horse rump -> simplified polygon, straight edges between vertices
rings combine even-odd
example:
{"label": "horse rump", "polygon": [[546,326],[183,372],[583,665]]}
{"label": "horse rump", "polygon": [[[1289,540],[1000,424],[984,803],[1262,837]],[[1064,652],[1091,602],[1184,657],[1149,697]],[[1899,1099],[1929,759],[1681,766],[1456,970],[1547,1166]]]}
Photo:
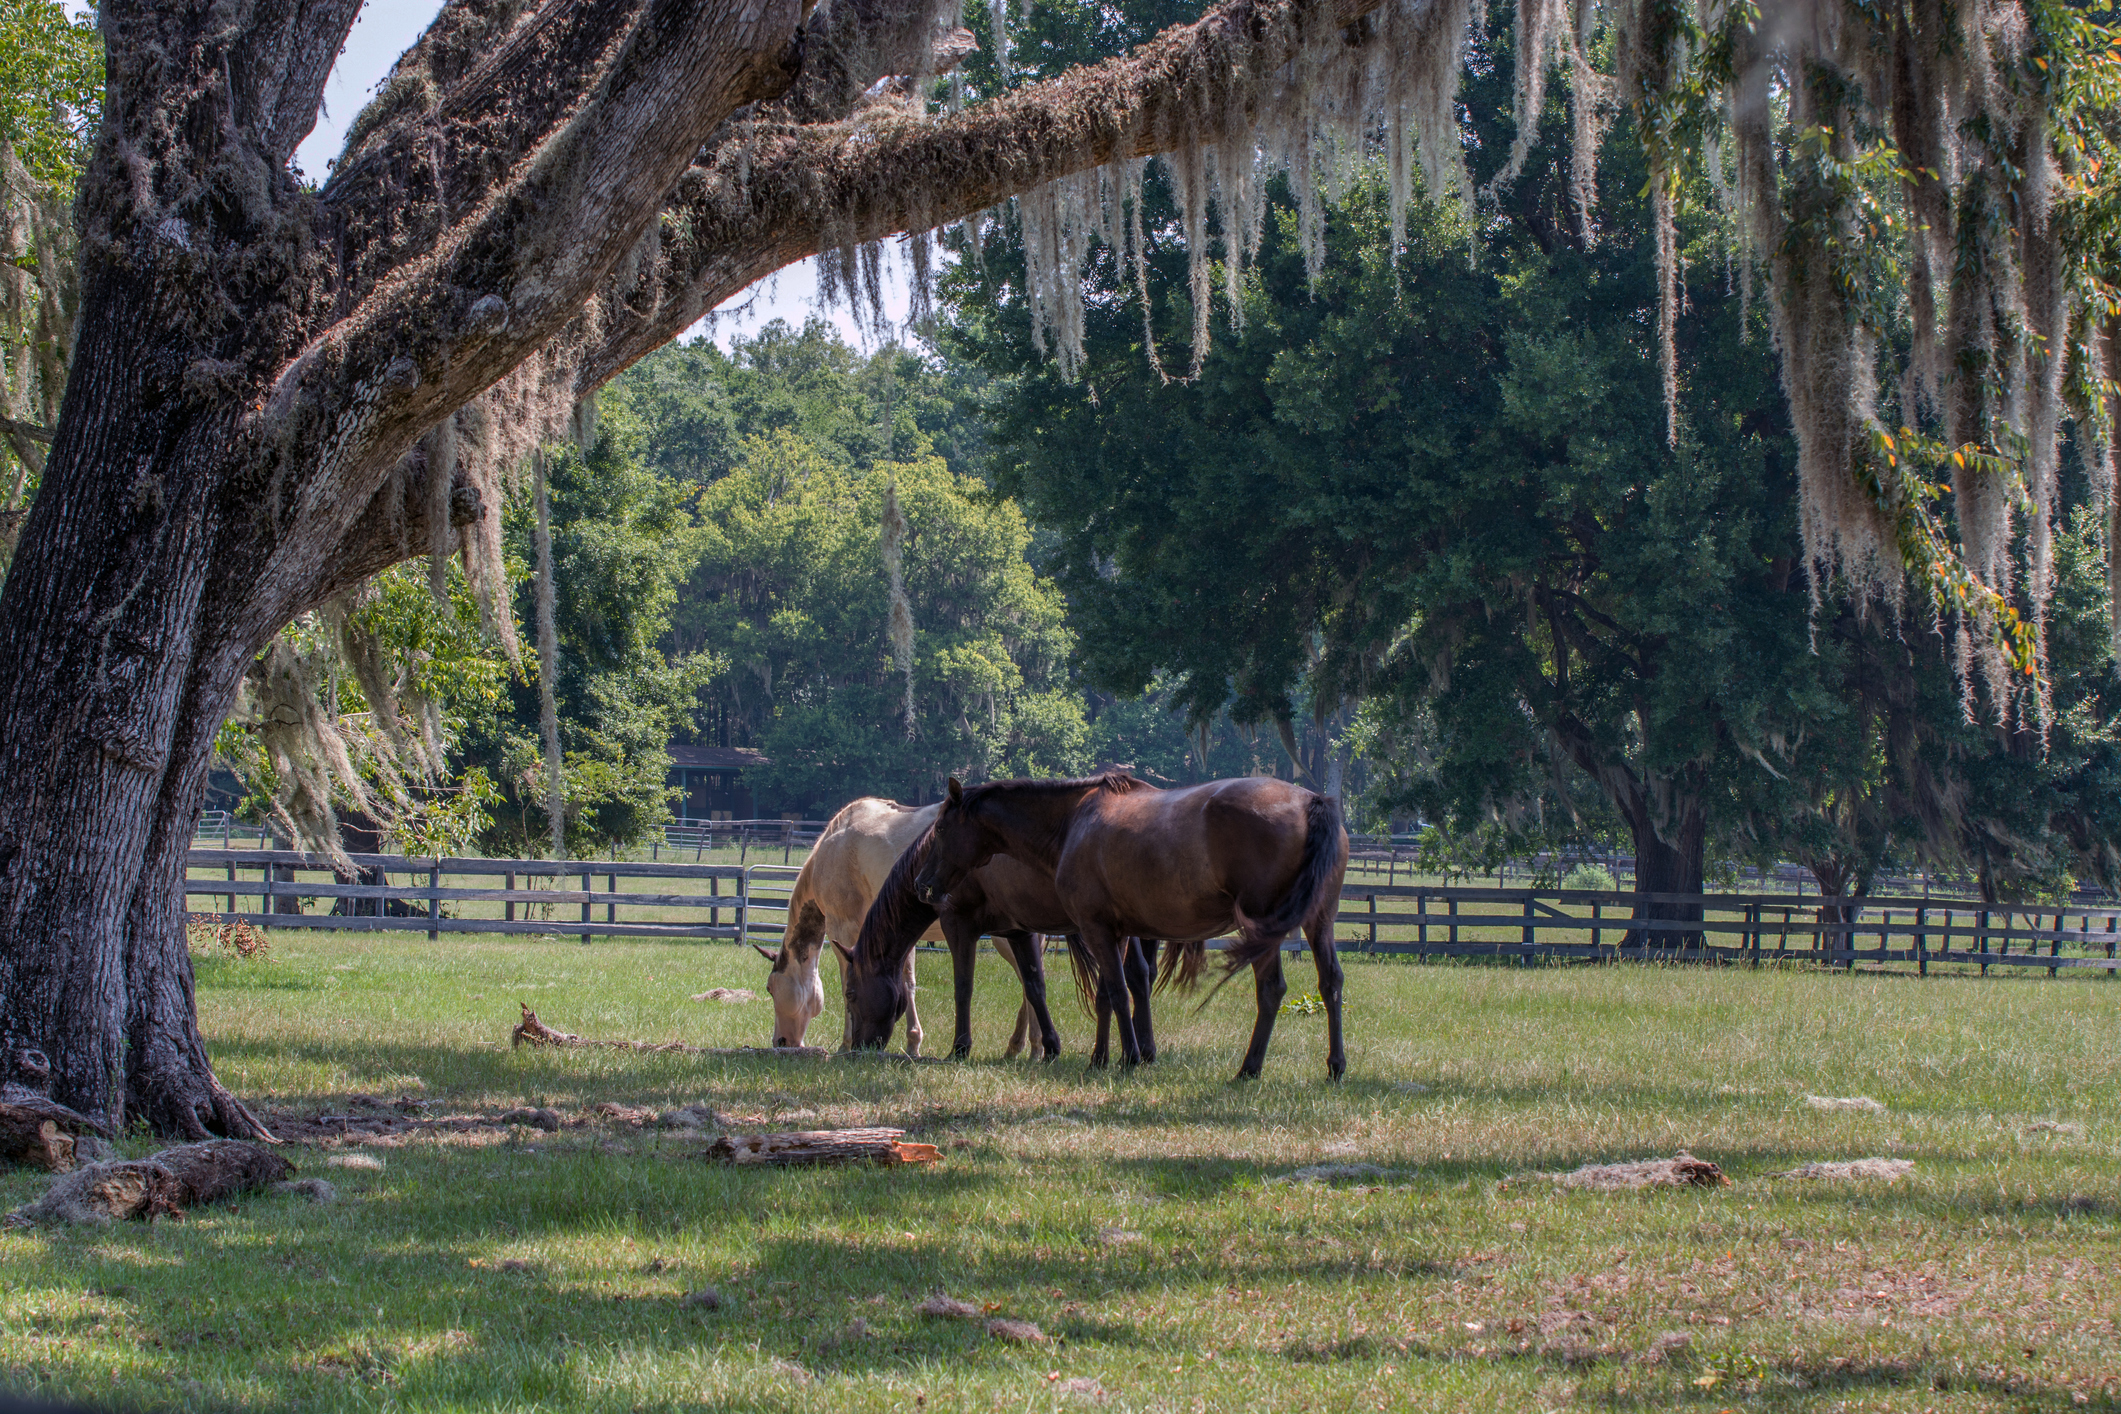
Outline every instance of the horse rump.
{"label": "horse rump", "polygon": [[1325,888],[1344,864],[1340,847],[1342,822],[1339,802],[1331,797],[1314,794],[1306,808],[1305,854],[1299,873],[1288,893],[1274,910],[1257,918],[1248,917],[1239,906],[1232,905],[1240,933],[1224,950],[1225,978],[1257,963],[1276,952],[1284,938],[1303,924],[1316,907]]}

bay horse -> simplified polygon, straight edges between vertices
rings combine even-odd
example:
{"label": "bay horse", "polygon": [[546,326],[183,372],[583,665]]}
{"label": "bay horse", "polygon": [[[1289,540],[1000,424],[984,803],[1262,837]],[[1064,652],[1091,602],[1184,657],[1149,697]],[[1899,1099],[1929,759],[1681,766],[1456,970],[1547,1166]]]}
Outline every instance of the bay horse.
{"label": "bay horse", "polygon": [[[772,1044],[778,1048],[803,1045],[809,1023],[822,1012],[824,994],[818,972],[825,941],[856,937],[878,889],[908,845],[926,834],[941,806],[913,807],[874,796],[852,802],[832,817],[804,862],[790,893],[782,942],[778,953],[753,945],[771,966],[766,987],[774,1009]],[[1034,1025],[1048,1056],[1058,1053],[1058,1035],[1046,1010],[1042,959],[1030,948],[1028,939],[996,936],[997,951],[1023,981],[1025,996],[1006,1055],[1017,1055]],[[969,1053],[969,994],[972,960],[979,934],[964,943],[955,1045],[958,1054]],[[914,998],[913,956],[909,946],[901,963],[908,1011],[908,1053],[918,1057],[923,1036]],[[932,941],[950,940],[943,928],[924,925],[920,937]],[[961,945],[952,939],[954,962]],[[843,1031],[843,1045],[852,1033]]]}
{"label": "bay horse", "polygon": [[[1022,941],[1018,949],[1040,946],[1034,935],[1061,932],[1072,926],[1048,873],[999,853],[965,875],[938,906],[923,899],[915,881],[928,863],[929,835],[925,832],[899,858],[877,892],[852,949],[839,944],[852,1048],[886,1047],[899,1014],[901,989],[892,988],[888,1009],[865,1009],[866,979],[879,974],[901,979],[914,948],[930,926],[941,926],[953,958],[959,1054],[969,1052],[969,1007],[977,940],[983,933]],[[1124,983],[1140,1012],[1136,1031],[1143,1059],[1153,1062],[1155,1051],[1149,1004],[1158,940],[1125,938],[1122,961]],[[1071,938],[1069,952],[1079,995],[1098,1025],[1092,1065],[1107,1063],[1112,1012],[1080,940]],[[1057,1036],[1048,1044],[1048,1059],[1057,1053]]]}
{"label": "bay horse", "polygon": [[[1273,778],[1250,777],[1161,791],[1122,772],[1072,780],[995,782],[965,790],[954,778],[930,834],[915,890],[932,905],[999,852],[1051,872],[1057,892],[1113,1006],[1124,1063],[1135,1064],[1141,1056],[1120,975],[1119,940],[1132,933],[1185,944],[1236,931],[1225,953],[1226,977],[1249,965],[1254,971],[1257,1012],[1239,1078],[1258,1077],[1286,988],[1279,949],[1285,936],[1300,925],[1311,942],[1328,1023],[1328,1073],[1337,1080],[1345,1071],[1342,1013],[1343,974],[1334,949],[1334,924],[1349,850],[1337,800]],[[898,1005],[896,979],[872,972],[864,977],[859,1013],[851,1013],[857,1039],[873,1032],[879,1012]]]}

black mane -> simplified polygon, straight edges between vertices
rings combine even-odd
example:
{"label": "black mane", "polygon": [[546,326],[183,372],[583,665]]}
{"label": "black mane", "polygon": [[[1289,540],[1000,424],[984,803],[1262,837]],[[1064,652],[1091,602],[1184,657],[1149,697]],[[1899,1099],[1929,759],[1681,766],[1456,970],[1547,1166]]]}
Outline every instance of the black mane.
{"label": "black mane", "polygon": [[854,947],[855,957],[880,971],[895,971],[921,935],[938,917],[937,909],[918,898],[913,882],[930,855],[932,828],[904,850],[886,877],[864,919]]}
{"label": "black mane", "polygon": [[1100,789],[1112,794],[1122,794],[1154,787],[1125,770],[1115,769],[1084,777],[1053,779],[1016,779],[990,782],[968,788],[964,794],[968,803],[975,798],[998,794],[1046,796]]}

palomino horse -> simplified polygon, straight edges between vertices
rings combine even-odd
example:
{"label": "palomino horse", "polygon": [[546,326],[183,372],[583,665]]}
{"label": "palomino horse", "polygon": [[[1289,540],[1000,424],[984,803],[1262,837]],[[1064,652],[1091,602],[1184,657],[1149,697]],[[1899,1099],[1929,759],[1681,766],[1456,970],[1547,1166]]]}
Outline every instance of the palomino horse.
{"label": "palomino horse", "polygon": [[[1141,1059],[1120,969],[1119,940],[1131,934],[1189,942],[1237,931],[1224,957],[1228,974],[1248,965],[1254,969],[1257,1018],[1239,1077],[1258,1076],[1285,991],[1280,952],[1282,938],[1300,925],[1311,943],[1328,1020],[1328,1071],[1336,1079],[1346,1071],[1341,1016],[1342,972],[1334,950],[1333,929],[1349,847],[1336,800],[1272,778],[1244,778],[1161,792],[1121,772],[1078,780],[997,782],[965,790],[953,779],[915,884],[920,896],[935,902],[998,852],[1051,871],[1057,892],[1100,975],[1101,994],[1113,1006],[1125,1063]],[[901,1006],[895,977],[870,971],[862,976],[852,1036],[859,1044]]]}
{"label": "palomino horse", "polygon": [[[802,1045],[809,1024],[824,1008],[819,966],[825,940],[856,937],[879,887],[908,845],[926,834],[941,805],[915,808],[879,798],[861,798],[841,810],[829,822],[805,862],[791,891],[782,945],[778,953],[757,949],[773,966],[766,985],[774,1007],[773,1044],[778,1047]],[[1045,1005],[1042,961],[1027,937],[1006,937],[996,929],[997,950],[1022,979],[1026,997],[1006,1054],[1017,1055],[1034,1023],[1048,1057],[1058,1052],[1059,1040]],[[958,977],[956,1051],[969,1052],[969,993],[972,963],[981,929],[964,938],[961,929],[924,926],[921,939],[950,941]],[[908,1004],[908,1053],[917,1056],[924,1035],[912,1005],[914,977],[911,946],[901,962]],[[1029,959],[1028,976],[1019,956]]]}
{"label": "palomino horse", "polygon": [[[969,1006],[977,939],[984,933],[1028,940],[1033,933],[1060,932],[1072,926],[1047,873],[999,853],[960,879],[939,908],[921,900],[915,881],[928,864],[929,836],[925,833],[904,852],[878,890],[853,949],[834,943],[840,951],[852,1046],[886,1046],[897,1017],[897,993],[881,1031],[858,1024],[860,979],[876,973],[902,976],[917,941],[938,921],[952,949],[960,1055],[969,1052]],[[1129,938],[1123,943],[1125,982],[1139,1010],[1136,1029],[1143,1060],[1154,1060],[1155,1050],[1148,1008],[1158,942]],[[1098,1032],[1092,1063],[1103,1066],[1107,1058],[1111,1015],[1080,942],[1071,938],[1070,957],[1085,1008],[1096,1017]],[[1047,1056],[1057,1055],[1057,1037],[1048,1042]],[[1025,977],[1027,998],[1032,983]]]}

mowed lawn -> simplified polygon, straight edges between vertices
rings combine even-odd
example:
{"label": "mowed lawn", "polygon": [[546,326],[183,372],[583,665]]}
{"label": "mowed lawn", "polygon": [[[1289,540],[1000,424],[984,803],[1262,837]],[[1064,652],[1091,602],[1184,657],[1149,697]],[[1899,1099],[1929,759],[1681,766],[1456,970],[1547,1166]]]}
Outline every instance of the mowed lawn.
{"label": "mowed lawn", "polygon": [[[767,1038],[762,962],[733,947],[285,934],[264,958],[199,960],[202,1021],[223,1079],[262,1110],[367,1113],[358,1097],[429,1100],[428,1117],[553,1107],[570,1121],[556,1132],[510,1123],[288,1152],[303,1172],[338,1185],[334,1205],[271,1195],[149,1226],[0,1232],[0,1386],[99,1405],[163,1408],[416,1409],[2064,1409],[2121,1406],[2121,983],[2082,977],[1942,978],[1627,966],[1521,968],[1350,962],[1348,1080],[1325,1081],[1322,1016],[1284,1014],[1262,1083],[1231,1083],[1252,1013],[1249,984],[1160,1011],[1161,1060],[1130,1075],[1087,1070],[1088,1030],[1051,959],[1066,1054],[1053,1065],[999,1059],[1016,999],[1007,970],[984,960],[971,1063],[783,1062],[618,1051],[510,1051],[517,1002],[587,1037],[731,1046]],[[699,1159],[703,1135],[595,1114],[601,1102],[660,1111],[705,1104],[741,1129],[899,1124],[945,1153],[934,1169],[735,1172]],[[1537,1174],[1684,1149],[1723,1166],[1733,1187],[1627,1193],[1563,1191]],[[1043,1330],[1043,1343],[1013,1343],[915,1307],[937,1291]],[[1898,1183],[1773,1178],[1809,1160],[1911,1158]],[[922,956],[928,1049],[948,1050],[947,959]],[[762,989],[750,1004],[688,1001],[711,985]],[[26,1201],[40,1178],[0,1176],[0,1205]],[[1874,1099],[1884,1110],[1814,1108],[1807,1096]],[[1322,1182],[1288,1178],[1319,1164],[1367,1167]],[[1292,965],[1292,994],[1316,987],[1305,959]],[[837,998],[814,1038],[837,1042]]]}

